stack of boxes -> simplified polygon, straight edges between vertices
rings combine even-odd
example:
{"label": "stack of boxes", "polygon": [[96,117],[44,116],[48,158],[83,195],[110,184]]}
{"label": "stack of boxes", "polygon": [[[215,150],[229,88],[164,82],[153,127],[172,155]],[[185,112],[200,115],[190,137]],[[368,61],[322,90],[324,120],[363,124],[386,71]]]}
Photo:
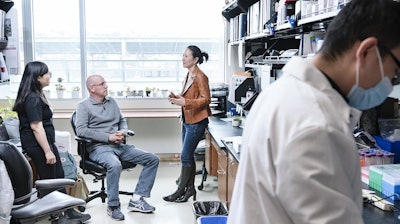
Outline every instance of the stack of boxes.
{"label": "stack of boxes", "polygon": [[381,136],[374,136],[375,142],[381,149],[359,149],[360,161],[362,166],[361,171],[361,180],[371,188],[394,200],[400,200],[400,128],[400,119],[381,119],[379,122],[379,128]]}
{"label": "stack of boxes", "polygon": [[[392,200],[400,200],[399,196],[400,194],[400,164],[387,164],[383,165],[372,165],[368,167],[363,167],[362,172],[362,176],[365,175],[366,170],[369,170],[369,174],[368,183],[370,187],[379,192],[387,196],[390,196]],[[366,180],[362,178],[363,182]]]}

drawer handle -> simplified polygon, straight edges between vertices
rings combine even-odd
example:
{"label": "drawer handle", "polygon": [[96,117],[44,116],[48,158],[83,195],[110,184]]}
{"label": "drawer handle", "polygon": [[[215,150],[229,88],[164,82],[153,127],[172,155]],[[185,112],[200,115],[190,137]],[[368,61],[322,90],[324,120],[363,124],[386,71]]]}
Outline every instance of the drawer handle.
{"label": "drawer handle", "polygon": [[222,175],[226,175],[226,172],[223,170],[217,170],[217,174]]}
{"label": "drawer handle", "polygon": [[217,153],[219,156],[226,156],[226,152],[222,151],[223,150],[218,150]]}

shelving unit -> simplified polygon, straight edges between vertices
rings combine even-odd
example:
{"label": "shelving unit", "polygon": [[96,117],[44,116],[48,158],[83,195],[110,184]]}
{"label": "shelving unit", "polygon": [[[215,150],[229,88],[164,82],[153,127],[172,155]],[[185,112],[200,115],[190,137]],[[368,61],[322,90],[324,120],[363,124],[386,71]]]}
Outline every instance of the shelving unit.
{"label": "shelving unit", "polygon": [[246,12],[247,12],[249,6],[259,1],[257,0],[234,0],[232,1],[231,1],[224,7],[222,11],[222,15],[228,20],[231,18],[235,17],[241,13]]}
{"label": "shelving unit", "polygon": [[[302,15],[299,9],[294,10],[297,20],[294,26],[287,22],[278,25],[272,18],[277,15],[274,5],[280,1],[276,0],[235,0],[228,3],[222,10],[222,14],[227,21],[226,26],[226,49],[228,61],[225,66],[227,81],[232,74],[249,70],[254,71],[256,76],[263,70],[263,75],[266,75],[265,68],[260,69],[263,65],[268,65],[270,70],[269,74],[271,82],[278,77],[276,70],[280,69],[289,61],[290,57],[283,58],[278,56],[284,51],[290,49],[298,49],[298,55],[306,57],[312,55],[315,51],[316,46],[314,46],[316,37],[322,37],[332,19],[337,15],[344,4],[344,0],[339,2],[337,6],[313,12],[307,15]],[[307,3],[303,0],[297,0],[299,4],[294,4],[300,8],[302,3]],[[246,21],[242,20],[246,15]],[[259,30],[254,33],[254,29]],[[259,84],[262,81],[258,80]],[[261,78],[257,77],[255,79]]]}

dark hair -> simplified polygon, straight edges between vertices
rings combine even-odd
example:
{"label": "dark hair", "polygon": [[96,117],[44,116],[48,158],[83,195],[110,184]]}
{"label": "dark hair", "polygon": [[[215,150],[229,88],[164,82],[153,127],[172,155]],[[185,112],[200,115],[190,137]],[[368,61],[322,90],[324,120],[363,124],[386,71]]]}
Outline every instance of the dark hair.
{"label": "dark hair", "polygon": [[17,97],[13,106],[13,110],[20,113],[24,110],[24,104],[27,96],[33,93],[37,93],[40,97],[44,103],[48,104],[47,100],[43,93],[41,85],[37,78],[44,75],[49,72],[48,67],[45,63],[37,61],[29,62],[25,67],[18,91]]}
{"label": "dark hair", "polygon": [[196,58],[196,57],[200,59],[198,59],[198,64],[202,64],[204,60],[205,57],[205,61],[208,61],[209,56],[208,53],[204,52],[201,51],[200,48],[194,45],[191,45],[187,47],[188,49],[192,51],[193,57]]}
{"label": "dark hair", "polygon": [[[320,51],[327,60],[335,60],[335,59],[353,46],[355,42],[364,40],[369,37],[376,37],[378,40],[378,44],[382,44],[391,49],[399,45],[400,43],[400,5],[399,1],[391,0],[352,0],[342,9],[329,25]],[[385,51],[380,54],[386,55]]]}

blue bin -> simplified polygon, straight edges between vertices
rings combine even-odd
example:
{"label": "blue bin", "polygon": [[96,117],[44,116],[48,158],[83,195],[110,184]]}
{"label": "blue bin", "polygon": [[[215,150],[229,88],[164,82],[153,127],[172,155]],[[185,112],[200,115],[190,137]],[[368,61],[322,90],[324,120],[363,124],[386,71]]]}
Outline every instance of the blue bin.
{"label": "blue bin", "polygon": [[379,147],[386,151],[391,152],[395,154],[394,161],[395,164],[399,164],[400,162],[400,141],[390,142],[390,141],[385,139],[380,136],[374,136],[374,138],[376,142]]}
{"label": "blue bin", "polygon": [[227,217],[229,216],[202,216],[197,219],[197,224],[226,224],[227,222]]}

